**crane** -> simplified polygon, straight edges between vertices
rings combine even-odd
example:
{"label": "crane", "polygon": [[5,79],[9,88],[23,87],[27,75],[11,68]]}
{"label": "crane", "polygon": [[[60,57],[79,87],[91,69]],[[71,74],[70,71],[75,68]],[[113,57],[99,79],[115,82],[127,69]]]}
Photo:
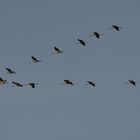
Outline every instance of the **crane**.
{"label": "crane", "polygon": [[136,86],[136,81],[132,80],[128,80],[128,83],[134,86]]}
{"label": "crane", "polygon": [[78,39],[78,45],[80,42],[81,45],[86,46],[86,42],[83,40],[78,38],[77,41]]}
{"label": "crane", "polygon": [[37,63],[42,61],[33,56],[32,57],[31,55],[32,63]]}
{"label": "crane", "polygon": [[[23,84],[21,84],[17,82],[13,82],[15,81],[11,82],[16,86],[19,87],[23,87]],[[14,86],[13,85],[13,87],[14,87]]]}
{"label": "crane", "polygon": [[64,52],[55,46],[54,49],[55,53],[57,54],[64,53]]}
{"label": "crane", "polygon": [[96,86],[96,83],[92,81],[87,81],[87,84],[85,85],[90,85],[94,87]]}
{"label": "crane", "polygon": [[6,84],[7,82],[6,81],[8,80],[4,80],[4,79],[0,77],[0,85]]}
{"label": "crane", "polygon": [[120,28],[123,28],[121,26],[113,25],[112,24],[112,29],[113,27],[116,31],[120,31]]}
{"label": "crane", "polygon": [[26,86],[30,86],[35,89],[35,85],[38,85],[38,83],[31,82],[29,83],[24,85]]}
{"label": "crane", "polygon": [[5,68],[7,72],[4,74],[16,74],[16,72],[11,69],[6,67],[7,68]]}
{"label": "crane", "polygon": [[90,37],[95,36],[96,38],[100,39],[100,36],[101,34],[97,32],[93,32],[93,33],[89,35]]}
{"label": "crane", "polygon": [[64,80],[65,84],[70,85],[74,85],[73,82],[72,82],[69,80]]}

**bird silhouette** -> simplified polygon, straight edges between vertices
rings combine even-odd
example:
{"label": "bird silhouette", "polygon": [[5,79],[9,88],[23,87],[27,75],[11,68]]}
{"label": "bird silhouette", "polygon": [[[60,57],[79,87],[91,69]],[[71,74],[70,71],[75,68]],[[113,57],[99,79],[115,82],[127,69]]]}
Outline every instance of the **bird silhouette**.
{"label": "bird silhouette", "polygon": [[136,86],[136,82],[133,80],[128,80],[128,84],[129,83],[134,86]]}
{"label": "bird silhouette", "polygon": [[85,85],[92,85],[94,88],[96,85],[96,83],[92,81],[87,81],[87,84]]}
{"label": "bird silhouette", "polygon": [[0,77],[0,85],[6,84],[7,82],[6,81],[8,80],[5,80]]}
{"label": "bird silhouette", "polygon": [[112,24],[112,29],[113,27],[116,31],[120,31],[120,28],[123,28],[121,26],[113,25]]}
{"label": "bird silhouette", "polygon": [[77,41],[78,39],[78,45],[80,42],[81,45],[86,46],[86,42],[83,40],[78,38]]}
{"label": "bird silhouette", "polygon": [[42,61],[33,56],[32,57],[31,55],[32,63],[37,63]]}
{"label": "bird silhouette", "polygon": [[11,82],[15,85],[12,87],[16,86],[19,87],[23,87],[23,84],[21,84],[17,82],[13,82],[15,81]]}
{"label": "bird silhouette", "polygon": [[73,82],[72,82],[69,80],[64,80],[65,84],[70,85],[74,85]]}
{"label": "bird silhouette", "polygon": [[26,86],[30,86],[35,89],[35,85],[38,85],[38,83],[35,83],[31,82],[27,84],[24,85]]}
{"label": "bird silhouette", "polygon": [[4,74],[15,74],[17,73],[9,68],[5,68],[7,72]]}
{"label": "bird silhouette", "polygon": [[89,35],[90,37],[95,36],[96,38],[100,39],[100,36],[101,34],[97,32],[93,32],[93,33]]}
{"label": "bird silhouette", "polygon": [[55,46],[54,48],[55,54],[57,54],[64,53],[64,52]]}

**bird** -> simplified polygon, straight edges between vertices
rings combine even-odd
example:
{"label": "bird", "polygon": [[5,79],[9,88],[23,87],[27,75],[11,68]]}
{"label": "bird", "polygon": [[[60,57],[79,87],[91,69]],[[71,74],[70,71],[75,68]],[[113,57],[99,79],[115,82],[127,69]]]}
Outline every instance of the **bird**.
{"label": "bird", "polygon": [[112,29],[113,27],[116,31],[120,31],[120,28],[123,28],[121,26],[113,25],[112,24]]}
{"label": "bird", "polygon": [[31,55],[32,63],[37,63],[42,61],[33,56],[32,57]]}
{"label": "bird", "polygon": [[57,54],[64,53],[64,52],[55,46],[54,49],[55,53]]}
{"label": "bird", "polygon": [[7,82],[6,81],[8,80],[5,80],[0,77],[0,85],[6,84]]}
{"label": "bird", "polygon": [[6,67],[7,68],[5,68],[7,72],[4,74],[16,74],[16,72],[12,70],[11,69]]}
{"label": "bird", "polygon": [[11,82],[16,86],[19,87],[23,87],[23,84],[21,84],[17,82],[13,82],[15,81]]}
{"label": "bird", "polygon": [[83,40],[78,38],[77,41],[78,39],[78,43],[83,44],[81,45],[86,46],[86,42]]}
{"label": "bird", "polygon": [[30,86],[35,89],[35,85],[39,84],[37,83],[30,82],[30,83],[24,85],[26,86]]}
{"label": "bird", "polygon": [[87,84],[85,85],[92,85],[94,88],[96,85],[96,83],[92,81],[87,81]]}
{"label": "bird", "polygon": [[100,39],[100,36],[101,34],[97,32],[93,32],[93,33],[89,35],[90,37],[95,36],[96,38]]}
{"label": "bird", "polygon": [[73,82],[72,82],[69,80],[64,80],[65,84],[70,85],[74,85]]}
{"label": "bird", "polygon": [[136,82],[133,80],[128,80],[128,83],[134,86],[136,86]]}

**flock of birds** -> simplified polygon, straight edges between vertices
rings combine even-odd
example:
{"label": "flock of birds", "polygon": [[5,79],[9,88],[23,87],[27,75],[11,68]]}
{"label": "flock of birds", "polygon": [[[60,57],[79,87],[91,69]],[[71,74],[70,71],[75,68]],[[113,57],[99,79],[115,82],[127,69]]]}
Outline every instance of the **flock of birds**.
{"label": "flock of birds", "polygon": [[[38,85],[38,83],[31,82],[24,84],[22,84],[18,82],[12,81],[12,85],[13,83],[12,87],[16,87],[14,86],[20,87],[29,86],[35,89],[36,85]],[[16,74],[16,72],[10,68],[7,68],[6,66],[6,73],[3,75],[10,74]],[[100,36],[103,35],[97,32],[93,32],[93,33],[89,35],[90,37],[94,36],[98,39],[100,39]],[[60,49],[55,46],[54,48],[53,48],[55,52],[53,53],[58,54],[64,53],[63,50]],[[40,60],[33,56],[31,56],[31,61],[32,59],[31,63],[37,63],[43,61],[41,60]],[[86,42],[83,40],[78,38],[77,41],[79,41],[75,44],[81,44],[82,46],[86,46]],[[113,25],[112,25],[111,29],[113,29],[117,31],[121,31],[120,30],[122,27],[121,26]],[[72,85],[73,87],[74,83],[73,82],[67,79],[65,79],[64,82],[64,84],[68,85]],[[92,81],[86,81],[88,82],[84,85],[90,85],[94,87],[96,86],[96,82]],[[0,85],[3,85],[8,83],[7,80],[4,79],[0,77]],[[132,80],[129,80],[125,83],[130,84],[134,86],[136,86],[136,81]]]}

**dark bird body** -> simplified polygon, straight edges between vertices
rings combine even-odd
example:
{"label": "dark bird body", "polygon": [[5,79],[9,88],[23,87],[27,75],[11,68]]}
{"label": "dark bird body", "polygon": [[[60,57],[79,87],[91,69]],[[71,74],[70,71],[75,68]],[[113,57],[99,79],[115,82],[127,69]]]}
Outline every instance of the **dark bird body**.
{"label": "dark bird body", "polygon": [[25,85],[28,85],[35,89],[35,85],[37,85],[37,83],[36,83],[31,82]]}
{"label": "dark bird body", "polygon": [[0,77],[0,83],[1,85],[6,84],[6,80],[5,80]]}
{"label": "dark bird body", "polygon": [[88,84],[93,86],[94,88],[96,85],[96,83],[91,81],[87,81]]}
{"label": "dark bird body", "polygon": [[77,41],[78,39],[79,43],[83,45],[84,46],[86,46],[86,42],[85,41],[78,38]]}
{"label": "dark bird body", "polygon": [[38,60],[36,57],[32,56],[31,55],[32,63],[42,62],[40,61],[42,60]]}
{"label": "dark bird body", "polygon": [[56,47],[54,47],[55,52],[58,54],[63,53],[63,51]]}
{"label": "dark bird body", "polygon": [[23,87],[23,85],[17,82],[12,82],[15,86],[22,87]]}
{"label": "dark bird body", "polygon": [[120,31],[120,28],[123,28],[116,25],[112,25],[112,29],[113,27],[116,31]]}
{"label": "dark bird body", "polygon": [[73,82],[72,82],[69,80],[64,80],[65,84],[70,85],[74,85]]}
{"label": "dark bird body", "polygon": [[131,84],[135,86],[136,86],[136,82],[133,80],[128,80],[130,84]]}
{"label": "dark bird body", "polygon": [[95,36],[96,38],[100,39],[100,36],[101,34],[97,32],[93,32],[90,36],[89,34],[90,38],[91,36]]}
{"label": "dark bird body", "polygon": [[9,68],[6,68],[7,73],[5,74],[15,74],[17,73]]}

